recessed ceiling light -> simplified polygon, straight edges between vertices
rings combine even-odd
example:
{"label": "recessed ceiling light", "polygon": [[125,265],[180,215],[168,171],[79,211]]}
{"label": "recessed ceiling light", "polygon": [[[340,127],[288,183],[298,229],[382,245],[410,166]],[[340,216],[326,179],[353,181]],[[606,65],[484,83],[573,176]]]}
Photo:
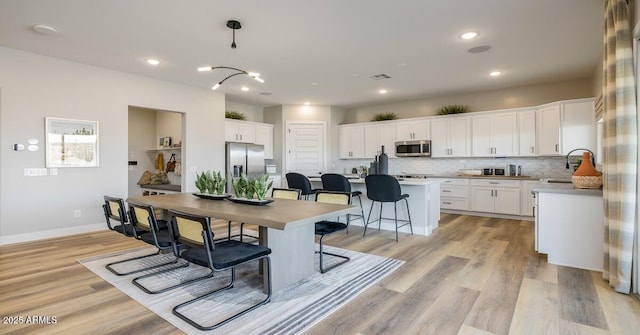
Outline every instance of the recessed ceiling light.
{"label": "recessed ceiling light", "polygon": [[150,65],[159,65],[160,63],[160,61],[156,59],[148,58],[150,59],[145,59],[145,62]]}
{"label": "recessed ceiling light", "polygon": [[58,34],[59,30],[51,26],[42,24],[38,24],[33,26],[32,29],[37,32],[44,35],[54,35]]}
{"label": "recessed ceiling light", "polygon": [[478,33],[476,32],[465,32],[467,33],[463,33],[460,37],[463,39],[472,39],[478,36]]}
{"label": "recessed ceiling light", "polygon": [[490,72],[489,75],[493,77],[496,77],[501,75],[503,73],[500,71],[492,71],[494,72]]}
{"label": "recessed ceiling light", "polygon": [[242,89],[240,90],[245,91],[249,91],[249,88],[245,86],[244,86],[240,88]]}
{"label": "recessed ceiling light", "polygon": [[380,94],[386,94],[388,91],[385,89],[381,89],[377,92]]}
{"label": "recessed ceiling light", "polygon": [[310,102],[304,102],[305,107],[306,106],[310,105]]}

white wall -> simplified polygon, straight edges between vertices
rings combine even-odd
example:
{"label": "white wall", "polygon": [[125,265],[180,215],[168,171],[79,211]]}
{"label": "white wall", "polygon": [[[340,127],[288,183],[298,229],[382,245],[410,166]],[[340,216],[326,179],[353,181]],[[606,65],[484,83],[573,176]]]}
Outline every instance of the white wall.
{"label": "white wall", "polygon": [[130,107],[128,115],[128,160],[137,162],[136,166],[128,166],[128,195],[133,196],[141,193],[137,182],[145,171],[154,171],[154,164],[147,150],[158,146],[158,141],[156,133],[156,111],[142,108]]}
{"label": "white wall", "polygon": [[[200,89],[95,67],[0,47],[0,149],[0,244],[86,231],[106,226],[101,207],[103,194],[126,198],[128,191],[128,135],[128,106],[134,106],[185,113],[185,134],[183,138],[185,182],[184,191],[195,191],[194,183],[196,170],[224,170],[224,127],[225,95],[204,88]],[[45,168],[45,152],[11,151],[12,143],[24,143],[29,138],[38,138],[44,150],[44,120],[45,116],[99,121],[99,168],[59,168],[57,176],[24,177],[24,168]],[[73,217],[73,210],[81,210],[82,216]]]}
{"label": "white wall", "polygon": [[263,107],[253,105],[240,103],[228,100],[224,103],[226,104],[225,111],[234,111],[239,112],[243,114],[247,117],[247,121],[263,122]]}
{"label": "white wall", "polygon": [[374,114],[385,112],[392,112],[397,114],[399,118],[406,118],[437,115],[439,107],[449,104],[457,104],[468,105],[472,112],[534,106],[556,101],[583,98],[593,97],[593,85],[590,79],[551,83],[472,93],[413,100],[356,108],[347,110],[346,123],[369,122]]}

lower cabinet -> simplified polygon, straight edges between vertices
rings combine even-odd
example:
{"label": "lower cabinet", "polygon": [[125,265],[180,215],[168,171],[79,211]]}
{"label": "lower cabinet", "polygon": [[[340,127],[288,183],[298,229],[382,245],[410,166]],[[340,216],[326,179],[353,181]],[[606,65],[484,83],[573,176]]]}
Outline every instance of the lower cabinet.
{"label": "lower cabinet", "polygon": [[508,180],[471,180],[471,185],[470,189],[471,197],[471,210],[481,212],[490,212],[504,214],[520,215],[520,181]]}
{"label": "lower cabinet", "polygon": [[461,210],[470,210],[469,201],[469,179],[448,179],[442,183],[440,189],[440,208],[444,209]]}

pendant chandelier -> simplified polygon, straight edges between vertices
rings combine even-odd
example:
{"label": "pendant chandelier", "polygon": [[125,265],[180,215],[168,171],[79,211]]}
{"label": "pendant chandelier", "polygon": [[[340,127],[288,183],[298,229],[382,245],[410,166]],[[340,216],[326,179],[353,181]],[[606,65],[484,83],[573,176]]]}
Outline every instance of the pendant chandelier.
{"label": "pendant chandelier", "polygon": [[[216,66],[214,67],[208,66],[206,67],[199,67],[197,70],[200,72],[205,72],[212,71],[216,69],[231,70],[236,72],[229,75],[217,83],[212,87],[212,90],[216,90],[218,88],[227,80],[233,77],[240,75],[246,75],[262,83],[265,81],[261,78],[259,73],[246,71],[238,68],[226,66]],[[239,21],[235,20],[230,20],[225,24],[228,28],[232,29],[233,33],[233,37],[231,47],[232,49],[236,49],[237,46],[235,40],[235,30],[241,29],[241,25]]]}

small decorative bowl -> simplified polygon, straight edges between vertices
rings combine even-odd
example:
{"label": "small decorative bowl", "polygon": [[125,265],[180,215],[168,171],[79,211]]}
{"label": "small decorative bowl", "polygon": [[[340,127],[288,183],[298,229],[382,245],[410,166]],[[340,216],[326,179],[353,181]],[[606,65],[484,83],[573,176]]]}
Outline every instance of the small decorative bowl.
{"label": "small decorative bowl", "polygon": [[596,189],[601,187],[603,183],[602,176],[572,176],[572,182],[575,188],[586,189]]}

